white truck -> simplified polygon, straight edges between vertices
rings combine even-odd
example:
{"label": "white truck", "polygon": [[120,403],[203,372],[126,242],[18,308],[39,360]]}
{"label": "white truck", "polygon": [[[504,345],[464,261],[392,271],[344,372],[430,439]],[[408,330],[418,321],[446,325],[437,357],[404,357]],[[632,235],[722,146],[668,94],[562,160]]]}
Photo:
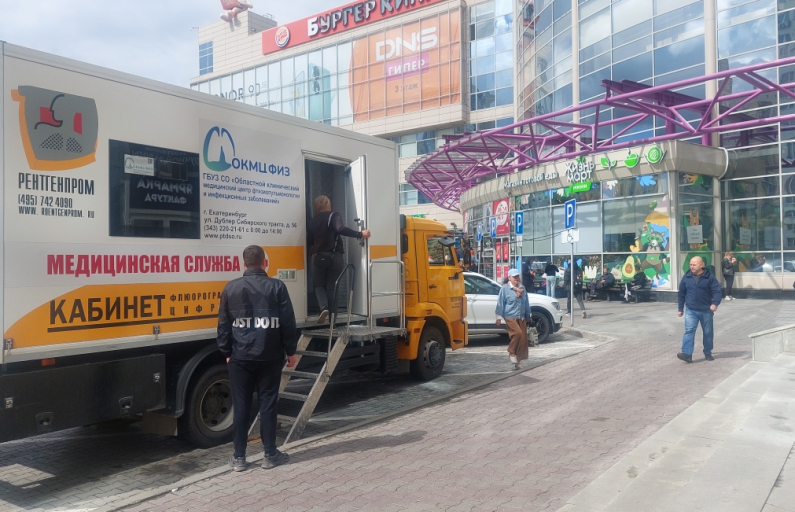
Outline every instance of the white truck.
{"label": "white truck", "polygon": [[[413,320],[411,336],[407,336],[398,206],[396,146],[391,142],[0,42],[0,174],[3,178],[0,312],[4,333],[0,356],[0,442],[141,413],[147,430],[173,434],[177,431],[205,447],[229,439],[232,407],[227,374],[214,341],[220,293],[227,282],[243,273],[242,249],[258,243],[266,250],[269,274],[286,282],[300,326],[314,325],[318,309],[311,288],[311,270],[305,245],[311,201],[321,193],[329,197],[348,225],[372,230],[370,242],[347,241],[346,255],[356,274],[349,287],[342,287],[354,319],[399,327],[406,340],[390,357],[358,346],[358,362],[415,360],[430,351],[425,319]],[[465,301],[451,327],[446,343],[463,347]],[[440,357],[418,369],[431,378],[438,374]]]}

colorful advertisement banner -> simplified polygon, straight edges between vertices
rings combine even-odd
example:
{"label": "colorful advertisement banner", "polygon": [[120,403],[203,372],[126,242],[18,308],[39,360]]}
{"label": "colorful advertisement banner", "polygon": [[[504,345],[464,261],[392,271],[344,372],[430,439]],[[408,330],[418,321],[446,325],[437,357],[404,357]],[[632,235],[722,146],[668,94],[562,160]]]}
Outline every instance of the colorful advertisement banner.
{"label": "colorful advertisement banner", "polygon": [[351,91],[351,101],[355,122],[373,119],[447,105],[461,101],[461,41],[460,12],[455,10],[414,22],[395,27],[354,40],[350,75]]}

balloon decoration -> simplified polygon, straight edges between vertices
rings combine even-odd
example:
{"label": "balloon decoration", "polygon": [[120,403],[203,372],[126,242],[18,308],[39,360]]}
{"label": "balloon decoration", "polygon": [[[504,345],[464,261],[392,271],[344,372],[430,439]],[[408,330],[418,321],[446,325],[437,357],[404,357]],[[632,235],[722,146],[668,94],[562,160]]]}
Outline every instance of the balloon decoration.
{"label": "balloon decoration", "polygon": [[254,7],[253,5],[245,0],[221,0],[222,7],[225,11],[221,16],[222,21],[231,22],[238,14]]}

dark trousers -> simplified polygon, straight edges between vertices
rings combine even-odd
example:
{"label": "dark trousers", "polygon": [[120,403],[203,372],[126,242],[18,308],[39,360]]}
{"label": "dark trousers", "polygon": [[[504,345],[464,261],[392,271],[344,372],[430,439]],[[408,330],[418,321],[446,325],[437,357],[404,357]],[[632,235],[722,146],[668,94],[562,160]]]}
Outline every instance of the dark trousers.
{"label": "dark trousers", "polygon": [[334,252],[332,266],[328,268],[313,267],[313,283],[314,289],[321,311],[327,309],[331,312],[329,305],[329,301],[333,299],[335,282],[340,275],[344,267],[344,257],[342,253]]}
{"label": "dark trousers", "polygon": [[[574,293],[575,293],[575,297],[581,310],[585,312],[585,307],[582,296],[584,292],[580,289],[576,289]],[[572,314],[571,295],[571,290],[567,287],[567,313]]]}
{"label": "dark trousers", "polygon": [[727,296],[731,296],[734,279],[734,275],[724,275],[725,283],[725,295]]}
{"label": "dark trousers", "polygon": [[253,394],[256,389],[258,395],[260,419],[260,432],[265,454],[272,455],[276,453],[276,440],[277,410],[278,393],[284,361],[280,360],[266,361],[248,361],[231,359],[228,366],[234,410],[234,457],[244,457],[246,452],[249,424]]}

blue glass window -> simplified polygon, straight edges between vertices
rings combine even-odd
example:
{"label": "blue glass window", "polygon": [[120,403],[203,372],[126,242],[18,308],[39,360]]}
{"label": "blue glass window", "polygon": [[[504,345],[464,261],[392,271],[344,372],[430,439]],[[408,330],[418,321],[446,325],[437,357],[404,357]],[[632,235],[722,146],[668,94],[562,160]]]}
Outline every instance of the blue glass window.
{"label": "blue glass window", "polygon": [[655,31],[669,28],[682,23],[702,17],[704,12],[703,1],[699,1],[671,12],[658,16],[654,18],[654,29]]}
{"label": "blue glass window", "polygon": [[601,85],[602,80],[611,79],[611,71],[610,66],[601,70],[586,76],[580,78],[580,101],[584,101],[591,98],[604,94],[605,90]]}
{"label": "blue glass window", "polygon": [[507,69],[496,72],[496,87],[499,88],[510,86],[513,84],[513,69]]}
{"label": "blue glass window", "polygon": [[199,67],[200,75],[208,74],[213,72],[213,42],[211,41],[199,45]]}
{"label": "blue glass window", "polygon": [[493,72],[488,74],[477,76],[477,91],[487,91],[495,88],[495,76]]}
{"label": "blue glass window", "polygon": [[629,80],[637,82],[650,77],[653,75],[652,68],[652,53],[648,52],[643,54],[613,65],[613,76],[615,81]]}
{"label": "blue glass window", "polygon": [[763,18],[732,26],[724,29],[718,30],[718,57],[722,58],[762,48],[776,44],[776,18],[774,15]]}
{"label": "blue glass window", "polygon": [[513,102],[513,87],[509,87],[505,88],[496,90],[496,102],[497,106],[507,105],[511,105]]}
{"label": "blue glass window", "polygon": [[496,122],[496,127],[501,127],[508,126],[512,124],[514,124],[514,120],[513,116],[508,118],[498,119]]}
{"label": "blue glass window", "polygon": [[660,48],[654,50],[654,58],[655,74],[660,75],[705,62],[704,35],[693,38]]}

